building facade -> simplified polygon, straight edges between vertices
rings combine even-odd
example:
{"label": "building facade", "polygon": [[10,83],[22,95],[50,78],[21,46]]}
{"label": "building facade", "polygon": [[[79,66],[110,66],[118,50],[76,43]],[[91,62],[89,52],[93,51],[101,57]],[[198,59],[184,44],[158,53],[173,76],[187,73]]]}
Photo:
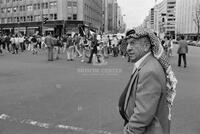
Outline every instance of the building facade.
{"label": "building facade", "polygon": [[176,0],[167,0],[167,11],[166,16],[167,20],[166,21],[166,34],[167,34],[174,37],[175,39],[175,31],[176,17]]}
{"label": "building facade", "polygon": [[143,22],[142,27],[146,28],[151,29],[151,23],[150,18],[151,18],[149,14],[148,16],[146,16]]}
{"label": "building facade", "polygon": [[163,36],[168,35],[174,37],[175,37],[175,30],[176,14],[176,0],[164,0],[158,4],[157,3],[154,7],[154,23],[153,30],[158,33],[161,37],[165,37]]}
{"label": "building facade", "polygon": [[115,33],[117,30],[117,0],[108,0],[108,32],[111,33]]}
{"label": "building facade", "polygon": [[[195,14],[200,11],[200,0],[177,0],[176,5],[176,35],[184,35],[189,38],[195,38],[197,36],[198,28],[196,24],[195,23],[194,19],[196,19]],[[198,14],[200,15],[199,12]]]}
{"label": "building facade", "polygon": [[153,29],[154,29],[154,22],[155,24],[154,19],[155,15],[154,8],[151,8],[150,11],[150,28]]}
{"label": "building facade", "polygon": [[155,13],[154,21],[155,19],[154,23],[155,21],[154,25],[154,29],[160,36],[164,36],[166,29],[165,30],[166,26],[166,20],[167,20],[166,16],[167,4],[166,0],[163,1],[155,6],[154,8],[155,10],[153,11],[155,11],[154,15]]}
{"label": "building facade", "polygon": [[[25,34],[32,34],[37,31],[41,33],[47,31],[52,31],[56,34],[60,34],[64,32],[72,32],[70,31],[78,32],[78,25],[84,24],[96,29],[100,29],[102,25],[102,0],[0,0],[0,30],[3,32],[9,32],[13,33],[22,32]],[[44,23],[44,18],[48,19]]]}
{"label": "building facade", "polygon": [[108,0],[103,0],[102,5],[103,11],[102,9],[103,23],[103,32],[106,32],[107,34],[108,30]]}
{"label": "building facade", "polygon": [[117,23],[118,21],[117,26],[117,28],[119,33],[124,33],[125,32],[124,21],[124,16],[126,15],[123,14],[120,6],[118,6],[118,8],[117,15],[118,13],[117,18]]}

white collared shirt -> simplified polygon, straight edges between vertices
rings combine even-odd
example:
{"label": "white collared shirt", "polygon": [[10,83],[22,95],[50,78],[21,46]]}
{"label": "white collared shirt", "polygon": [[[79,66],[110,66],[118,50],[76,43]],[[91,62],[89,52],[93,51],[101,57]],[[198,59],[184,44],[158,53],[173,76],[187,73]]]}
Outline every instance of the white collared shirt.
{"label": "white collared shirt", "polygon": [[[135,61],[135,65],[133,65],[137,68],[139,68],[140,64],[144,61],[145,58],[151,54],[151,52],[148,52],[148,53],[143,56],[143,57],[136,62]],[[135,70],[134,68],[132,73],[134,73],[134,69]]]}

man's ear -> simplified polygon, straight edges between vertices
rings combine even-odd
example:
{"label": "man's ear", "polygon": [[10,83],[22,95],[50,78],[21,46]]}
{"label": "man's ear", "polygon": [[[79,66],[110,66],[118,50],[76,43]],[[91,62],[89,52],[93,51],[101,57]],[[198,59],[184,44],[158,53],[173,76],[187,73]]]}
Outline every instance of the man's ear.
{"label": "man's ear", "polygon": [[146,44],[145,47],[145,51],[150,51],[151,47],[151,46],[150,42],[149,44]]}
{"label": "man's ear", "polygon": [[145,52],[146,52],[150,51],[151,47],[151,45],[148,39],[145,39],[144,44],[144,48]]}

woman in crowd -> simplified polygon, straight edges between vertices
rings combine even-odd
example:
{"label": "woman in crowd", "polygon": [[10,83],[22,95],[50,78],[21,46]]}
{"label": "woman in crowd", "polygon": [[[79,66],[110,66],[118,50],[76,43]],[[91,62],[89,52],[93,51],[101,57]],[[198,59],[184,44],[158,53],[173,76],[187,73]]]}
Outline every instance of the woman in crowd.
{"label": "woman in crowd", "polygon": [[73,54],[74,56],[74,49],[73,40],[71,36],[72,35],[69,35],[67,41],[66,49],[67,53],[67,60],[69,61],[73,61],[74,57]]}
{"label": "woman in crowd", "polygon": [[80,57],[82,56],[79,50],[78,51],[79,46],[80,38],[79,40],[78,34],[75,34],[73,38],[74,48],[74,56],[75,58],[77,53],[79,58]]}

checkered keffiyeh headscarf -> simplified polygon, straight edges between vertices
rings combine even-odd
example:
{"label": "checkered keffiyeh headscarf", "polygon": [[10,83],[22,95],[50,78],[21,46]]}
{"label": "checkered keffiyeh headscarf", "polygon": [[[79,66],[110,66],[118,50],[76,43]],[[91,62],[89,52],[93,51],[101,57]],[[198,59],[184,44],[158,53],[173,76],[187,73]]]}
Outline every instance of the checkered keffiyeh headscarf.
{"label": "checkered keffiyeh headscarf", "polygon": [[159,61],[165,72],[167,80],[167,98],[169,110],[169,115],[168,117],[171,121],[171,108],[173,104],[174,99],[176,95],[176,90],[175,90],[177,82],[177,80],[172,69],[167,56],[165,53],[163,48],[159,39],[154,33],[154,32],[149,29],[146,29],[141,27],[137,27],[130,30],[126,33],[126,39],[134,38],[137,39],[144,37],[148,37],[150,41],[151,45],[152,52],[154,56],[155,57],[156,57],[158,61]]}

